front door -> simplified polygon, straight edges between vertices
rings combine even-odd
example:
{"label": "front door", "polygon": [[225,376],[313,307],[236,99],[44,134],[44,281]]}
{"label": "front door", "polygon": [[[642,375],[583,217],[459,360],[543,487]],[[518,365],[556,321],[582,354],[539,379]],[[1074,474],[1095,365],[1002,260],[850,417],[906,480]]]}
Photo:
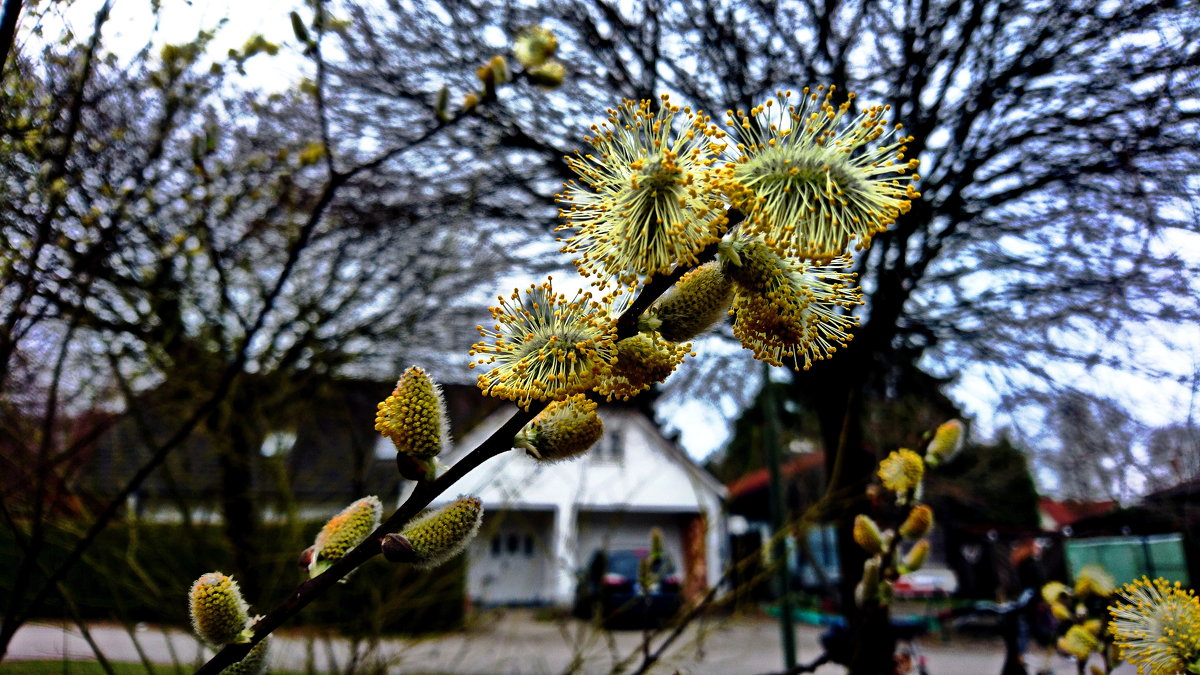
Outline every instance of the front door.
{"label": "front door", "polygon": [[510,605],[543,604],[551,600],[546,573],[552,556],[550,542],[552,515],[547,512],[500,511],[487,514],[479,536],[471,543],[468,579],[468,590],[474,602],[485,605]]}

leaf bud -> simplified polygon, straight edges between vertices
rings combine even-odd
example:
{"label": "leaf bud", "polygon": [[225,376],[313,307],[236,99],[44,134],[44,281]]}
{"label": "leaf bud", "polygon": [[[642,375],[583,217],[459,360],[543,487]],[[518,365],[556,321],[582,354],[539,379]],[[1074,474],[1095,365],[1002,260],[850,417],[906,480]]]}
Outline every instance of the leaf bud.
{"label": "leaf bud", "polygon": [[203,575],[193,583],[189,595],[189,609],[194,631],[205,642],[215,647],[248,641],[247,624],[249,620],[247,603],[243,598],[236,581],[220,572],[211,572]]}
{"label": "leaf bud", "polygon": [[318,535],[314,543],[315,553],[309,566],[310,579],[322,573],[360,543],[379,526],[382,514],[382,505],[377,497],[369,496],[357,500],[327,522]]}
{"label": "leaf bud", "polygon": [[307,28],[297,12],[293,11],[289,15],[294,33],[298,41],[306,46],[310,46],[311,42]]}
{"label": "leaf bud", "polygon": [[448,109],[449,101],[449,87],[443,86],[439,91],[437,100],[435,106],[435,117],[440,122],[447,122],[449,119]]}
{"label": "leaf bud", "polygon": [[397,454],[396,463],[398,472],[405,480],[420,481],[429,481],[435,478],[439,466],[434,458],[420,459],[404,454]]}
{"label": "leaf bud", "polygon": [[868,554],[875,555],[882,553],[883,549],[883,537],[875,521],[865,514],[858,514],[855,519],[853,527],[853,538]]}
{"label": "leaf bud", "polygon": [[428,569],[438,566],[462,552],[477,531],[482,520],[483,508],[480,500],[472,496],[460,496],[456,501],[413,522],[401,534],[413,548],[413,561],[415,566],[422,569]]}
{"label": "leaf bud", "polygon": [[316,552],[316,546],[309,546],[302,551],[298,557],[297,564],[301,569],[307,572],[314,559]]}
{"label": "leaf bud", "polygon": [[912,540],[921,538],[927,534],[931,528],[933,521],[933,513],[931,507],[923,503],[912,508],[905,520],[899,529],[899,533],[903,538]]}
{"label": "leaf bud", "polygon": [[414,549],[412,545],[403,535],[395,533],[390,533],[385,535],[381,542],[381,551],[385,558],[391,562],[401,563],[402,562],[413,562],[416,558]]}
{"label": "leaf bud", "polygon": [[573,459],[590,449],[603,435],[604,426],[596,411],[597,404],[582,394],[577,394],[563,400],[552,402],[527,425],[515,438],[513,445],[526,450],[531,457],[544,462],[552,462]]}

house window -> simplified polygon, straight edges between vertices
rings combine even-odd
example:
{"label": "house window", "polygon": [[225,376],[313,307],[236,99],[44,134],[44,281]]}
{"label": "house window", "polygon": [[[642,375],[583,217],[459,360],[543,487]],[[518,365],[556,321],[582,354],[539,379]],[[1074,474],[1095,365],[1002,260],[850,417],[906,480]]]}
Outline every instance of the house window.
{"label": "house window", "polygon": [[266,435],[260,448],[260,454],[265,457],[272,457],[285,455],[291,451],[295,444],[297,436],[295,431],[275,431]]}
{"label": "house window", "polygon": [[623,461],[624,452],[623,439],[621,433],[615,429],[606,431],[592,451],[592,455],[596,461],[619,463]]}
{"label": "house window", "polygon": [[514,531],[494,534],[490,541],[490,553],[492,557],[508,556],[512,557],[521,556],[532,558],[535,553],[535,543],[533,535]]}

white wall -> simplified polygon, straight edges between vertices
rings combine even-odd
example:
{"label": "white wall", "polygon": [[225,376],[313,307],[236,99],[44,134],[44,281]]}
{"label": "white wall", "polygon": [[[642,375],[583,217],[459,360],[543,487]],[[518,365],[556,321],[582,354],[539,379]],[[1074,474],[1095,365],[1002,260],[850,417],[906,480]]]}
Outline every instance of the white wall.
{"label": "white wall", "polygon": [[[708,584],[717,583],[724,564],[722,487],[661,436],[653,422],[635,410],[614,408],[599,411],[607,429],[603,444],[618,440],[620,451],[616,457],[604,448],[595,448],[582,458],[548,465],[537,462],[518,450],[489,460],[458,483],[453,494],[442,495],[441,504],[450,501],[458,494],[474,494],[482,499],[486,511],[544,511],[555,515],[536,532],[544,542],[545,562],[538,573],[550,598],[532,598],[528,601],[547,599],[559,604],[569,603],[573,596],[577,571],[609,532],[615,545],[624,548],[649,547],[649,529],[656,525],[664,530],[667,546],[677,566],[682,567],[682,525],[687,515],[706,514],[709,525],[706,541]],[[519,569],[525,581],[499,582],[500,561],[489,560],[490,540],[482,536],[470,548],[469,592],[484,601],[499,602],[503,594],[515,594],[535,572],[530,569]],[[504,418],[493,418],[462,439],[459,454],[474,447],[502,423]],[[446,463],[458,460],[451,454]]]}

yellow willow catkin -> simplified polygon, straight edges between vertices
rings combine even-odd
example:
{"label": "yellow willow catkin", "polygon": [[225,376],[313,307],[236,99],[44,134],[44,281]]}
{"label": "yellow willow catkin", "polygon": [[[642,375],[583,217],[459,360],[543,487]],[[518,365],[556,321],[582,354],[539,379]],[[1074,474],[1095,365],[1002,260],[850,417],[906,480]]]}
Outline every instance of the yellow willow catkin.
{"label": "yellow willow catkin", "polygon": [[722,272],[720,264],[714,260],[687,273],[653,305],[644,317],[642,323],[655,330],[666,340],[679,343],[693,339],[707,331],[725,318],[733,300],[733,284],[730,278]]}
{"label": "yellow willow catkin", "polygon": [[916,571],[922,568],[928,556],[930,549],[930,545],[928,539],[922,539],[915,543],[904,557],[903,564],[905,568],[908,572]]}
{"label": "yellow willow catkin", "polygon": [[514,440],[514,447],[524,448],[531,456],[540,461],[551,462],[573,459],[590,449],[603,436],[604,426],[596,410],[597,404],[581,393],[560,401],[552,402],[523,429]]}
{"label": "yellow willow catkin", "polygon": [[949,461],[961,450],[964,440],[964,433],[963,423],[957,419],[952,419],[938,426],[927,447],[925,458],[930,467],[935,467]]}
{"label": "yellow willow catkin", "polygon": [[877,524],[868,515],[860,514],[855,517],[853,528],[853,539],[869,554],[874,555],[883,552],[883,539]]}
{"label": "yellow willow catkin", "polygon": [[932,527],[933,521],[933,514],[932,509],[927,505],[921,504],[913,507],[899,529],[899,534],[906,539],[918,539],[926,535]]}
{"label": "yellow willow catkin", "polygon": [[722,270],[737,283],[732,307],[734,336],[759,359],[774,365],[784,365],[787,361],[797,370],[810,368],[814,362],[828,358],[839,349],[845,348],[853,337],[852,330],[859,322],[852,309],[862,303],[862,293],[856,284],[857,276],[849,271],[854,263],[850,257],[838,257],[822,265],[780,257],[759,241],[743,239],[722,242],[721,250]]}
{"label": "yellow willow catkin", "polygon": [[748,111],[728,111],[726,125],[734,142],[725,146],[726,163],[721,169],[723,191],[732,204],[748,215],[744,227],[780,254],[824,262],[844,253],[851,244],[862,251],[873,237],[910,209],[912,200],[921,196],[914,188],[918,159],[905,160],[906,145],[914,138],[900,134],[901,125],[888,123],[889,105],[866,106],[851,120],[852,94],[835,107],[833,87],[819,87],[814,91],[805,88],[797,101],[791,92],[783,92]]}
{"label": "yellow willow catkin", "polygon": [[880,464],[878,474],[885,488],[894,492],[901,494],[920,485],[924,474],[924,462],[921,456],[910,450],[902,448],[889,454]]}
{"label": "yellow willow catkin", "polygon": [[415,567],[425,569],[436,567],[462,552],[477,531],[482,520],[483,510],[482,502],[474,496],[460,496],[456,501],[417,520],[404,529],[402,536],[411,544]]}
{"label": "yellow willow catkin", "polygon": [[420,460],[428,460],[440,454],[448,444],[448,425],[442,393],[440,388],[422,368],[413,365],[403,373],[391,395],[378,404],[374,428],[392,441],[398,452]]}
{"label": "yellow willow catkin", "polygon": [[220,572],[211,572],[203,575],[193,583],[189,595],[189,609],[194,631],[203,640],[210,645],[217,646],[247,641],[248,608],[237,584],[232,578]]}
{"label": "yellow willow catkin", "polygon": [[1108,608],[1112,618],[1109,629],[1120,652],[1121,659],[1138,667],[1138,672],[1156,674],[1181,673],[1200,662],[1200,601],[1192,590],[1183,588],[1179,582],[1171,582],[1163,578],[1149,579],[1145,577],[1124,585],[1118,592],[1119,599]]}
{"label": "yellow willow catkin", "polygon": [[525,69],[535,68],[544,64],[555,55],[558,47],[557,38],[553,32],[541,26],[530,26],[520,31],[514,43],[513,52],[516,59]]}
{"label": "yellow willow catkin", "polygon": [[1091,652],[1096,651],[1100,646],[1100,641],[1094,634],[1082,625],[1075,625],[1070,627],[1065,635],[1058,640],[1057,646],[1060,650],[1069,654],[1082,661],[1086,660]]}
{"label": "yellow willow catkin", "polygon": [[1078,598],[1083,599],[1093,595],[1098,597],[1105,598],[1111,596],[1116,590],[1115,579],[1102,566],[1092,564],[1082,566],[1077,575],[1074,593]]}
{"label": "yellow willow catkin", "polygon": [[561,86],[565,79],[566,75],[566,68],[562,63],[556,60],[552,60],[531,68],[526,71],[526,75],[530,83],[537,85],[546,89],[553,89]]}
{"label": "yellow willow catkin", "polygon": [[269,664],[269,649],[270,637],[268,636],[255,645],[242,660],[224,669],[220,675],[261,675],[266,672]]}
{"label": "yellow willow catkin", "polygon": [[879,556],[873,556],[864,563],[863,575],[855,589],[855,601],[858,606],[865,607],[869,603],[878,605],[881,600],[882,590],[881,585],[887,582],[881,582],[881,560]]}
{"label": "yellow willow catkin", "polygon": [[1041,592],[1042,597],[1046,603],[1050,604],[1063,601],[1064,596],[1069,596],[1072,592],[1070,587],[1063,583],[1058,581],[1052,581],[1047,583],[1042,587]]}
{"label": "yellow willow catkin", "polygon": [[317,536],[314,546],[314,552],[309,568],[311,578],[322,573],[360,543],[379,526],[382,514],[382,504],[376,496],[368,496],[354,502],[328,521]]}
{"label": "yellow willow catkin", "polygon": [[579,178],[568,182],[557,198],[563,223],[557,230],[574,230],[574,234],[564,239],[562,252],[579,255],[574,262],[583,276],[597,276],[602,284],[630,285],[670,271],[680,264],[697,265],[699,251],[718,240],[726,221],[726,206],[711,183],[714,145],[724,135],[703,112],[673,105],[665,94],[657,102],[627,100],[609,112],[608,121],[592,126],[593,135],[583,137],[596,151],[566,157],[567,165]]}
{"label": "yellow willow catkin", "polygon": [[639,334],[617,342],[617,358],[609,371],[599,378],[595,390],[610,401],[616,399],[627,400],[656,384],[667,379],[690,352],[690,344],[681,345],[653,338],[644,334]]}
{"label": "yellow willow catkin", "polygon": [[476,359],[469,367],[483,366],[491,368],[478,376],[478,385],[485,395],[512,400],[526,409],[533,400],[559,400],[591,389],[599,376],[606,372],[615,358],[615,322],[605,306],[593,298],[591,292],[579,292],[571,299],[553,290],[552,279],[541,284],[532,284],[523,292],[515,289],[509,296],[498,296],[499,305],[490,309],[493,322],[490,327],[480,324],[476,328],[483,339],[473,345],[469,355]]}

